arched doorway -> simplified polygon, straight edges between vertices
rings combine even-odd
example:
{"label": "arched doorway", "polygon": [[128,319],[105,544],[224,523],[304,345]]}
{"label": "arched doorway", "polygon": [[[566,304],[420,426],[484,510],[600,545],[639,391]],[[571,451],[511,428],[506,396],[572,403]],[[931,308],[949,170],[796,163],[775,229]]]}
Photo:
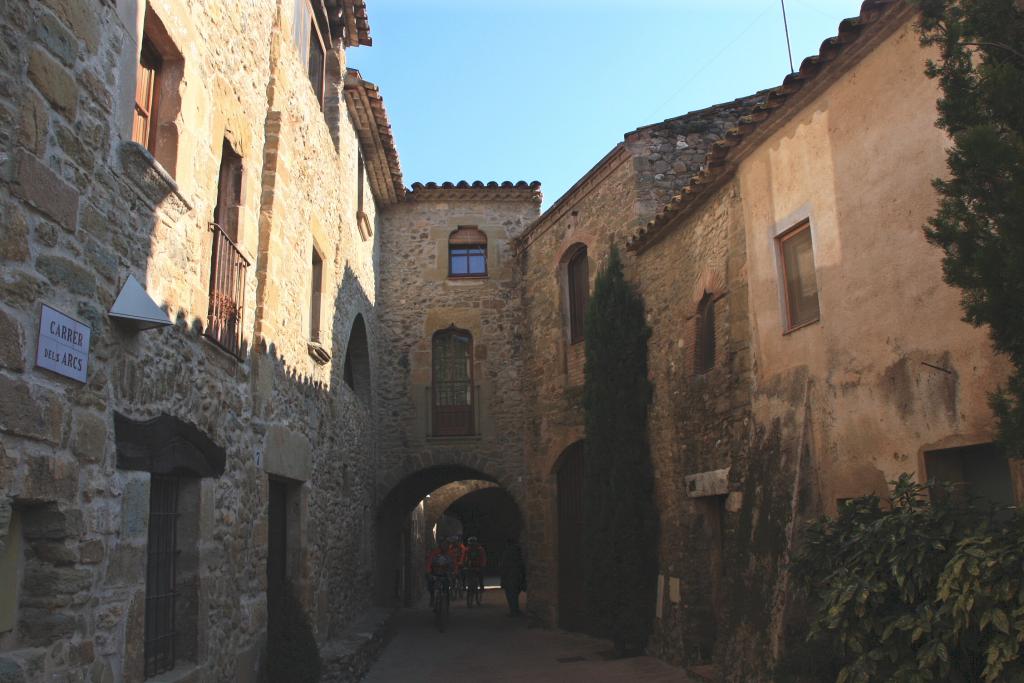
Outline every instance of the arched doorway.
{"label": "arched doorway", "polygon": [[582,440],[568,446],[559,459],[556,470],[558,519],[558,602],[559,626],[565,630],[581,631],[585,629],[585,603],[583,585],[585,566],[583,558],[583,498],[584,444]]}
{"label": "arched doorway", "polygon": [[431,529],[427,528],[428,519],[435,522],[444,510],[428,510],[429,494],[437,494],[451,483],[478,484],[482,482],[496,482],[489,490],[500,491],[507,497],[502,500],[514,507],[516,520],[522,520],[520,504],[508,490],[500,486],[495,477],[468,466],[450,464],[429,466],[406,476],[391,487],[378,508],[377,519],[377,575],[375,581],[376,603],[384,605],[411,605],[422,595],[425,584],[423,577],[425,553],[434,544]]}

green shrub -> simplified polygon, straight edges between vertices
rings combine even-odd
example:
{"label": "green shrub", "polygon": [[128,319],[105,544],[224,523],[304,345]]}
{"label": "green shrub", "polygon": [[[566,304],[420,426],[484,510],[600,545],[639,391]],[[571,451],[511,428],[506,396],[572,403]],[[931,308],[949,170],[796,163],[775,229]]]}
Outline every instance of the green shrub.
{"label": "green shrub", "polygon": [[310,621],[291,585],[287,583],[268,601],[269,621],[267,651],[267,683],[315,683],[320,680],[321,664],[318,647]]}
{"label": "green shrub", "polygon": [[893,483],[893,496],[885,507],[877,497],[859,498],[844,505],[836,519],[822,518],[807,527],[791,568],[797,585],[805,592],[812,608],[808,648],[828,647],[838,674],[837,683],[884,681],[942,681],[972,683],[979,681],[1024,681],[1021,643],[1024,639],[1024,515],[979,504],[946,487],[919,485],[906,473]]}

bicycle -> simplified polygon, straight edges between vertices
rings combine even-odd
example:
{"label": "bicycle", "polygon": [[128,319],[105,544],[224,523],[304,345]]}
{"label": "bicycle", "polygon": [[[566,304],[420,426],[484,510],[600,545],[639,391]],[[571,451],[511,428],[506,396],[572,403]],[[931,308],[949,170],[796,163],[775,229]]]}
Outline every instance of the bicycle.
{"label": "bicycle", "polygon": [[435,575],[435,594],[433,608],[435,624],[439,632],[443,633],[447,627],[450,609],[451,591],[451,579],[449,575]]}
{"label": "bicycle", "polygon": [[466,569],[464,577],[466,588],[466,604],[468,608],[473,606],[474,602],[478,607],[482,604],[481,575],[481,571],[476,569]]}

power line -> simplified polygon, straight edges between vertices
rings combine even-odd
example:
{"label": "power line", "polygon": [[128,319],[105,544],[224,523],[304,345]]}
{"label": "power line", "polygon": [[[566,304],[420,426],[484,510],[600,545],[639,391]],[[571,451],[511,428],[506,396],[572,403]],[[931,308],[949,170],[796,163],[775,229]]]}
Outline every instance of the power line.
{"label": "power line", "polygon": [[789,59],[790,73],[795,72],[788,28],[788,23],[786,15],[785,4],[785,0],[781,0],[782,12],[784,23],[785,34],[787,49]]}
{"label": "power line", "polygon": [[771,11],[774,5],[772,0],[758,16],[727,44],[723,46],[720,50],[693,73],[690,78],[684,82],[664,101],[655,108],[647,118],[651,118],[659,111],[668,104],[703,72],[756,25],[761,19]]}

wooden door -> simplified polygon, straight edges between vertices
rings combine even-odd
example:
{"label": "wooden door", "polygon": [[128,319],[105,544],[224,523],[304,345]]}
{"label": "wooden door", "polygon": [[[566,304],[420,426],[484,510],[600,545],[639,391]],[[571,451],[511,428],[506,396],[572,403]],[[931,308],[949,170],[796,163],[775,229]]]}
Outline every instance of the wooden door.
{"label": "wooden door", "polygon": [[558,535],[558,582],[559,626],[567,630],[582,631],[585,626],[585,601],[583,587],[583,577],[585,566],[583,556],[583,492],[584,450],[582,441],[569,447],[562,455],[557,472]]}

